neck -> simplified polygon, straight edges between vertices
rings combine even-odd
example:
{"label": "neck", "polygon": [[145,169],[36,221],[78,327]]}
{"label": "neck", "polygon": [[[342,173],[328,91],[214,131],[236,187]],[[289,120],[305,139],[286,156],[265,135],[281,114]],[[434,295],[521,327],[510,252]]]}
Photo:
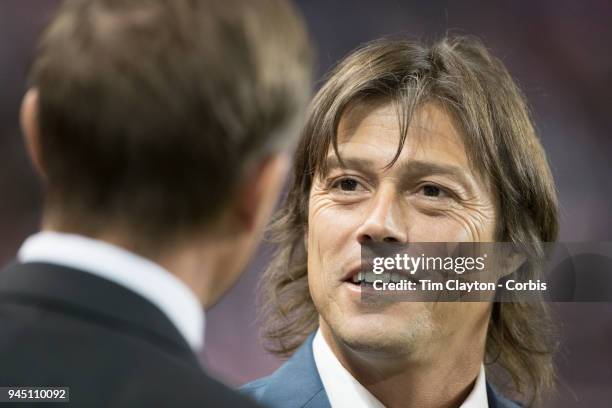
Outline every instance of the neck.
{"label": "neck", "polygon": [[325,322],[321,319],[321,330],[324,338],[340,362],[351,374],[358,381],[383,404],[387,407],[425,408],[434,407],[459,407],[472,390],[483,360],[485,344],[486,329],[478,336],[454,336],[443,341],[436,341],[427,343],[427,352],[418,356],[408,355],[387,355],[351,349],[335,337]]}
{"label": "neck", "polygon": [[171,245],[159,248],[154,252],[147,250],[132,238],[126,235],[109,228],[104,230],[98,231],[94,234],[68,228],[57,223],[43,222],[42,230],[81,235],[120,247],[157,263],[184,283],[191,289],[206,309],[214,300],[211,291],[215,284],[213,274],[207,271],[217,271],[223,262],[223,253],[214,240],[203,239],[199,241],[194,240],[182,244],[175,242]]}

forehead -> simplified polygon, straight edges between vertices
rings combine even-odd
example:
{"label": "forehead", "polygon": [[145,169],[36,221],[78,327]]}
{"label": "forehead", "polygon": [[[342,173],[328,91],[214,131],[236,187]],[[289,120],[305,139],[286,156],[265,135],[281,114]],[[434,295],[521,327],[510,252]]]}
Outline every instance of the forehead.
{"label": "forehead", "polygon": [[[349,109],[341,116],[337,133],[340,156],[366,156],[371,159],[379,161],[383,167],[391,162],[397,151],[402,131],[397,107],[393,102],[359,103]],[[461,134],[452,115],[439,104],[428,103],[416,109],[411,117],[404,145],[397,162],[412,160],[427,160],[469,168],[469,163]]]}

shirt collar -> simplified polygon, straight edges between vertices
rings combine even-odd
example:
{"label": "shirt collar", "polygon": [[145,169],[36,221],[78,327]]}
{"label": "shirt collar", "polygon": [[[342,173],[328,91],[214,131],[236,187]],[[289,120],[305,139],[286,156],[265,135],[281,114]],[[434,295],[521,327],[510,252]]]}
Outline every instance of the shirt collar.
{"label": "shirt collar", "polygon": [[483,364],[481,364],[479,373],[477,377],[474,385],[472,390],[466,399],[460,407],[461,408],[488,408],[488,403],[486,381],[485,369]]}
{"label": "shirt collar", "polygon": [[[383,404],[351,375],[340,363],[327,343],[319,328],[313,340],[313,353],[317,369],[331,405],[333,408],[342,407],[367,408],[384,408]],[[484,366],[481,365],[480,371],[472,390],[460,408],[488,408],[485,373]]]}
{"label": "shirt collar", "polygon": [[124,287],[147,299],[163,312],[175,326],[194,350],[203,348],[204,340],[205,317],[203,307],[191,289],[184,283],[164,268],[150,260],[119,247],[106,242],[78,235],[47,231],[42,231],[28,238],[21,247],[18,253],[18,259],[20,263],[37,262],[54,264],[68,267],[101,277]]}

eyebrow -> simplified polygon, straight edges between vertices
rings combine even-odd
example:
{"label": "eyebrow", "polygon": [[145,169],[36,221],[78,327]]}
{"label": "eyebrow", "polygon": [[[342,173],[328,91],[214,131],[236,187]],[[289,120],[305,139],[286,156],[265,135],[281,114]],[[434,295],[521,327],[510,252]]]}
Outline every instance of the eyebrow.
{"label": "eyebrow", "polygon": [[[418,160],[412,160],[405,162],[397,162],[393,165],[399,166],[399,173],[402,179],[411,178],[411,179],[434,175],[442,175],[451,177],[466,188],[471,188],[472,185],[471,178],[461,167],[447,164]],[[322,167],[327,170],[321,174],[325,176],[331,171],[337,169],[354,169],[370,176],[374,176],[377,169],[383,169],[386,167],[380,167],[369,159],[356,157],[342,157],[341,162],[336,155],[331,155],[326,158]]]}

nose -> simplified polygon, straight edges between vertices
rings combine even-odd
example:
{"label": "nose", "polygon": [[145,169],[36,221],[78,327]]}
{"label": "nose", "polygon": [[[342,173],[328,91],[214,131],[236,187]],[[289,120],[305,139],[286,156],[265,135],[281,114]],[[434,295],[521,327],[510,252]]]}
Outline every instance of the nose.
{"label": "nose", "polygon": [[361,245],[375,242],[399,243],[402,244],[407,243],[407,234],[401,204],[394,189],[388,188],[379,190],[375,196],[368,211],[365,221],[359,228],[357,232],[357,239]]}

